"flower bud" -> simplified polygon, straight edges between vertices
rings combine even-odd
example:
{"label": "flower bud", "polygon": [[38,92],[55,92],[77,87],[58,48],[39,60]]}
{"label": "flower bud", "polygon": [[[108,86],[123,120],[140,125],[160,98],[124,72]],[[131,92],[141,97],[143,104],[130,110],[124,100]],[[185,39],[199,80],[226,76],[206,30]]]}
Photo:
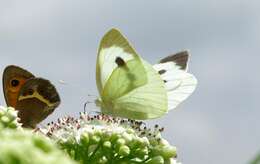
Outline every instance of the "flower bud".
{"label": "flower bud", "polygon": [[166,146],[162,148],[164,149],[161,150],[161,154],[165,159],[170,158],[176,158],[177,154],[177,152],[176,147],[170,146]]}
{"label": "flower bud", "polygon": [[103,143],[103,147],[106,149],[110,149],[112,145],[110,141],[106,141]]}
{"label": "flower bud", "polygon": [[120,156],[128,156],[130,154],[130,150],[128,146],[124,145],[122,146],[120,146],[118,153]]}
{"label": "flower bud", "polygon": [[164,158],[161,156],[156,156],[154,157],[150,160],[146,163],[148,164],[164,164]]}
{"label": "flower bud", "polygon": [[148,155],[149,151],[147,147],[143,147],[145,148],[140,148],[136,149],[135,154],[136,156],[142,158],[147,155]]}
{"label": "flower bud", "polygon": [[81,134],[80,139],[81,143],[86,146],[89,144],[89,136],[87,132],[85,132]]}
{"label": "flower bud", "polygon": [[6,116],[2,116],[1,119],[2,122],[6,124],[11,120]]}
{"label": "flower bud", "polygon": [[100,142],[101,138],[99,136],[95,135],[93,135],[90,139],[90,143],[92,144],[96,144]]}
{"label": "flower bud", "polygon": [[116,142],[117,145],[121,145],[120,146],[125,144],[126,142],[123,138],[119,138]]}

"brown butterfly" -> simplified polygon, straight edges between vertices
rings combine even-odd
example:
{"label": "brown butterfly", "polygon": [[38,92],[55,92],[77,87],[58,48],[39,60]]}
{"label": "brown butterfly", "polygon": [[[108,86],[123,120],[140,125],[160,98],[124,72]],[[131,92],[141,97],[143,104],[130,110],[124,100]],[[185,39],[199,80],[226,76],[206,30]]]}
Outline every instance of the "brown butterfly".
{"label": "brown butterfly", "polygon": [[17,66],[10,65],[5,68],[3,75],[3,87],[4,95],[7,105],[15,108],[18,112],[18,116],[20,119],[20,121],[23,125],[25,127],[35,128],[37,124],[44,120],[50,114],[59,106],[60,102],[60,98],[57,91],[54,86],[48,80],[41,78],[35,77],[33,74],[26,70]]}

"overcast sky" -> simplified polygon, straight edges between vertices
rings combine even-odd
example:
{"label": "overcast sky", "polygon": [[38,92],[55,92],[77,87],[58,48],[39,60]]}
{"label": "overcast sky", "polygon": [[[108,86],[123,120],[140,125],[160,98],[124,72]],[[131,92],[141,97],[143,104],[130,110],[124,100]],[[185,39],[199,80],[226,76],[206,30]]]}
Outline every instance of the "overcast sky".
{"label": "overcast sky", "polygon": [[[83,105],[86,100],[91,101],[95,99],[86,95],[91,94],[98,96],[95,79],[96,54],[99,42],[104,33],[113,27],[119,28],[130,41],[142,57],[152,63],[156,62],[161,58],[172,53],[188,48],[192,54],[189,69],[197,78],[199,83],[197,89],[192,96],[183,103],[176,111],[172,111],[163,118],[152,121],[151,125],[158,123],[166,128],[164,135],[172,144],[178,146],[179,159],[185,164],[243,164],[250,160],[260,148],[260,132],[259,127],[260,123],[259,92],[260,77],[259,73],[260,65],[260,2],[256,0],[207,0],[198,0],[194,1],[182,0],[147,1],[141,0],[116,1],[108,0],[101,1],[93,0],[46,0],[42,1],[28,0],[12,0],[6,1],[0,0],[0,70],[10,64],[16,64],[29,70],[36,75],[49,79],[54,83],[59,91],[62,101],[61,105],[47,121],[56,120],[59,116],[70,115],[78,116],[78,112],[83,111]],[[5,106],[4,95],[0,94],[0,103]],[[95,110],[99,109],[89,104],[88,109]],[[67,81],[67,85],[59,84],[59,80]]]}

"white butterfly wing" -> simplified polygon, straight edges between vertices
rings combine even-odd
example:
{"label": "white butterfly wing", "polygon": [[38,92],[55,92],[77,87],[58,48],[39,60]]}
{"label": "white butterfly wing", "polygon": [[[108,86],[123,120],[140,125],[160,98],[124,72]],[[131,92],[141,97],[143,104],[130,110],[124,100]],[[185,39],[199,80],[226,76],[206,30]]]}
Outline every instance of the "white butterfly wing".
{"label": "white butterfly wing", "polygon": [[187,72],[188,52],[184,51],[179,53],[165,58],[160,61],[162,63],[156,64],[152,67],[158,71],[161,77],[164,81],[166,86],[167,91],[168,103],[168,108],[169,110],[174,109],[182,102],[186,99],[192,94],[195,89],[197,85],[197,79],[192,74],[188,73]]}

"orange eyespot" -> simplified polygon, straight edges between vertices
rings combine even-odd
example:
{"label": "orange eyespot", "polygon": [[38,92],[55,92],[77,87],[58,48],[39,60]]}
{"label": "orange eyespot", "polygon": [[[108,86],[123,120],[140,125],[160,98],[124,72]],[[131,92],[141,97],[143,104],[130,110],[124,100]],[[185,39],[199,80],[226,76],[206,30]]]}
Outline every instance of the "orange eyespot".
{"label": "orange eyespot", "polygon": [[13,77],[9,80],[8,84],[5,89],[6,89],[8,101],[8,105],[13,107],[17,107],[16,106],[18,95],[22,86],[24,85],[27,80],[28,79],[26,79],[22,77]]}
{"label": "orange eyespot", "polygon": [[18,92],[19,91],[21,86],[21,82],[20,79],[16,78],[12,78],[14,79],[11,79],[9,83],[9,87],[8,90],[12,92]]}
{"label": "orange eyespot", "polygon": [[12,92],[19,92],[19,91],[21,87],[26,81],[25,79],[17,77],[13,77],[15,78],[10,79],[9,84],[7,89]]}

